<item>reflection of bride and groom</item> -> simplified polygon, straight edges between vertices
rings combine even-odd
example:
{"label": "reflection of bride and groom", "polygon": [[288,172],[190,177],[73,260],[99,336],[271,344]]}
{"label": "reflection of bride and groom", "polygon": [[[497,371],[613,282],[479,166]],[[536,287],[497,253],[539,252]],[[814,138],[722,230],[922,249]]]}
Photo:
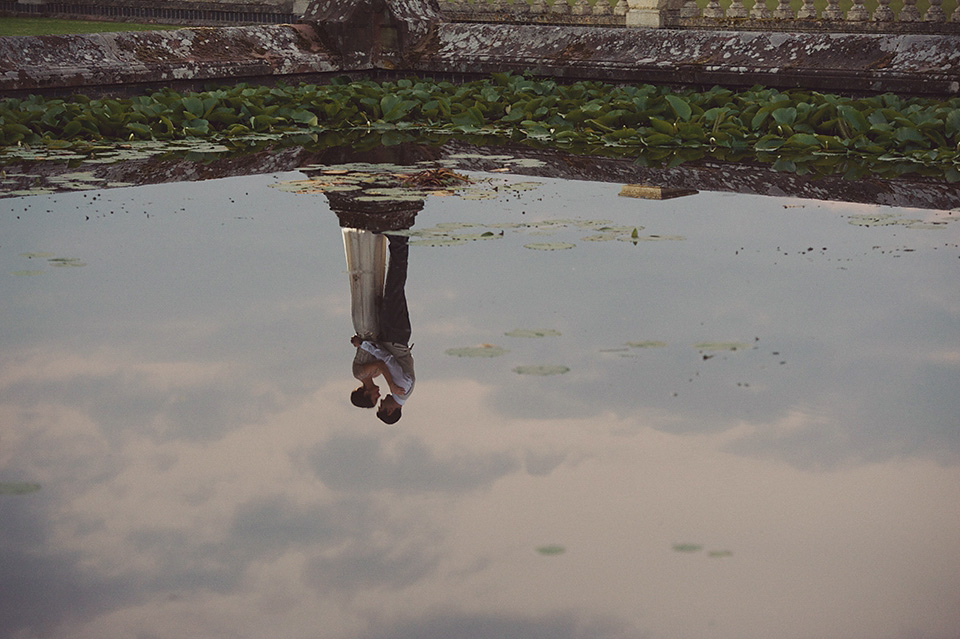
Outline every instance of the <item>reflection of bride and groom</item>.
{"label": "reflection of bride and groom", "polygon": [[[350,342],[357,348],[353,363],[353,376],[362,383],[351,395],[352,404],[362,408],[373,408],[379,400],[377,415],[384,423],[393,424],[400,419],[403,406],[411,394],[415,383],[414,365],[410,344],[411,328],[405,293],[405,286],[409,249],[407,237],[390,236],[364,229],[342,228],[351,292],[351,312],[355,333]],[[381,390],[374,380],[381,376],[391,392],[381,399]],[[389,264],[387,257],[389,243]]]}

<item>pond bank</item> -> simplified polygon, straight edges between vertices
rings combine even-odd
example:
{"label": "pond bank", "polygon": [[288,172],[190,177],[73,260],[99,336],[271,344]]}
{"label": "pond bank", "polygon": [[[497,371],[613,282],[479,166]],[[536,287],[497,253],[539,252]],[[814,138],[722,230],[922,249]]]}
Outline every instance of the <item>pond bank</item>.
{"label": "pond bank", "polygon": [[361,1],[330,3],[318,1],[304,14],[304,24],[185,29],[173,31],[0,38],[0,95],[131,92],[160,85],[200,85],[213,83],[318,81],[327,76],[345,73],[399,76],[410,74],[444,78],[481,76],[496,71],[530,72],[566,79],[594,79],[612,82],[740,86],[762,85],[779,88],[803,88],[846,93],[894,93],[945,97],[960,94],[960,39],[947,35],[780,33],[536,25],[449,23],[429,1],[391,0],[375,5]]}

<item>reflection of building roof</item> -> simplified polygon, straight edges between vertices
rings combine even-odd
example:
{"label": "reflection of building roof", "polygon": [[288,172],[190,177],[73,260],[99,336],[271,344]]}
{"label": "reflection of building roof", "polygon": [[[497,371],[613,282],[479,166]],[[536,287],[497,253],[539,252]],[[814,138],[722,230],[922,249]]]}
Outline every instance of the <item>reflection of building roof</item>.
{"label": "reflection of building roof", "polygon": [[362,192],[325,192],[331,208],[336,214],[341,227],[362,229],[379,232],[412,228],[417,214],[424,206],[424,200],[380,200],[372,201],[357,199],[362,196]]}

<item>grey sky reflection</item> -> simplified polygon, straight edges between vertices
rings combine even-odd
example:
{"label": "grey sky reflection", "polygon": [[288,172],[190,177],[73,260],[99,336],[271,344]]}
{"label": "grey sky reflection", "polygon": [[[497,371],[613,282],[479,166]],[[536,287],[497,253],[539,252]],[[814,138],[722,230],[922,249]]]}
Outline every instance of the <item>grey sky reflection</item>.
{"label": "grey sky reflection", "polygon": [[[238,638],[323,635],[331,639],[428,637],[607,638],[714,636],[720,639],[954,637],[960,620],[950,595],[960,588],[957,397],[960,291],[956,289],[958,223],[939,230],[853,227],[844,216],[865,207],[706,195],[656,203],[615,197],[618,185],[544,183],[538,190],[500,202],[429,199],[416,224],[586,218],[646,226],[645,232],[685,236],[673,242],[584,242],[575,228],[507,230],[501,239],[448,248],[412,247],[408,285],[419,389],[399,428],[388,428],[348,404],[350,308],[340,228],[322,197],[279,192],[267,186],[290,175],[151,188],[134,214],[137,190],[111,190],[94,203],[75,194],[15,201],[20,217],[0,215],[0,425],[0,481],[36,481],[44,489],[28,496],[0,496],[0,590],[0,636],[70,638],[220,636]],[[89,266],[18,277],[31,250],[82,258]],[[494,342],[510,352],[487,361],[449,357],[445,349]],[[542,363],[569,365],[570,373],[551,377],[518,376],[515,366]],[[556,328],[559,337],[525,340],[504,335],[517,328]],[[545,240],[578,244],[569,251],[533,252],[522,245]],[[746,342],[746,350],[707,352],[694,345],[712,341]],[[632,349],[626,341],[663,340],[663,348]],[[553,543],[567,551],[549,558],[535,549]],[[676,543],[702,544],[700,553],[677,553]]]}
{"label": "grey sky reflection", "polygon": [[615,620],[581,620],[573,613],[553,613],[542,618],[505,615],[490,615],[445,613],[408,621],[391,621],[382,627],[362,634],[358,639],[448,639],[452,637],[459,639],[492,639],[497,638],[528,639],[641,639],[650,636]]}
{"label": "grey sky reflection", "polygon": [[309,462],[317,476],[330,488],[343,491],[384,490],[406,492],[436,491],[458,493],[484,487],[503,476],[517,471],[520,466],[518,459],[504,453],[491,453],[484,455],[462,455],[448,459],[438,459],[422,441],[404,438],[386,450],[382,438],[340,435],[332,438],[311,452]]}

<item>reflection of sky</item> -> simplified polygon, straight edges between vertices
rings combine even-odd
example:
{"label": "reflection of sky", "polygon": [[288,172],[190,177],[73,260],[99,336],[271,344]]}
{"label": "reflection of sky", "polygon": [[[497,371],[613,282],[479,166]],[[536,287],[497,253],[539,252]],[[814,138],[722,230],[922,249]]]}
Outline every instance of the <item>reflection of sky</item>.
{"label": "reflection of sky", "polygon": [[[645,227],[644,234],[683,235],[684,241],[583,243],[587,231],[568,227],[544,238],[533,228],[460,247],[412,247],[407,283],[419,382],[399,425],[389,428],[351,404],[349,295],[340,233],[322,195],[292,195],[267,187],[286,175],[8,200],[0,214],[0,481],[40,482],[41,491],[0,500],[0,636],[73,637],[147,636],[391,638],[884,637],[956,638],[960,565],[957,378],[960,365],[960,292],[957,288],[960,224],[937,230],[851,226],[846,215],[880,211],[877,207],[706,194],[660,202],[616,197],[618,185],[545,183],[537,190],[492,201],[430,200],[417,218],[417,229],[452,221],[492,223],[583,217]],[[443,350],[483,343],[510,349],[499,359],[458,359]],[[572,370],[556,377],[518,376],[510,370],[522,364],[563,364]],[[54,268],[28,251],[81,259],[88,266]],[[553,328],[563,335],[536,339],[503,336],[516,328]],[[522,248],[539,241],[573,241],[572,250],[545,252]],[[694,343],[746,342],[747,350],[706,352]],[[662,340],[663,348],[619,350],[627,341]],[[548,544],[566,548],[559,556],[537,553]],[[683,543],[703,546],[697,553],[673,550]]]}

